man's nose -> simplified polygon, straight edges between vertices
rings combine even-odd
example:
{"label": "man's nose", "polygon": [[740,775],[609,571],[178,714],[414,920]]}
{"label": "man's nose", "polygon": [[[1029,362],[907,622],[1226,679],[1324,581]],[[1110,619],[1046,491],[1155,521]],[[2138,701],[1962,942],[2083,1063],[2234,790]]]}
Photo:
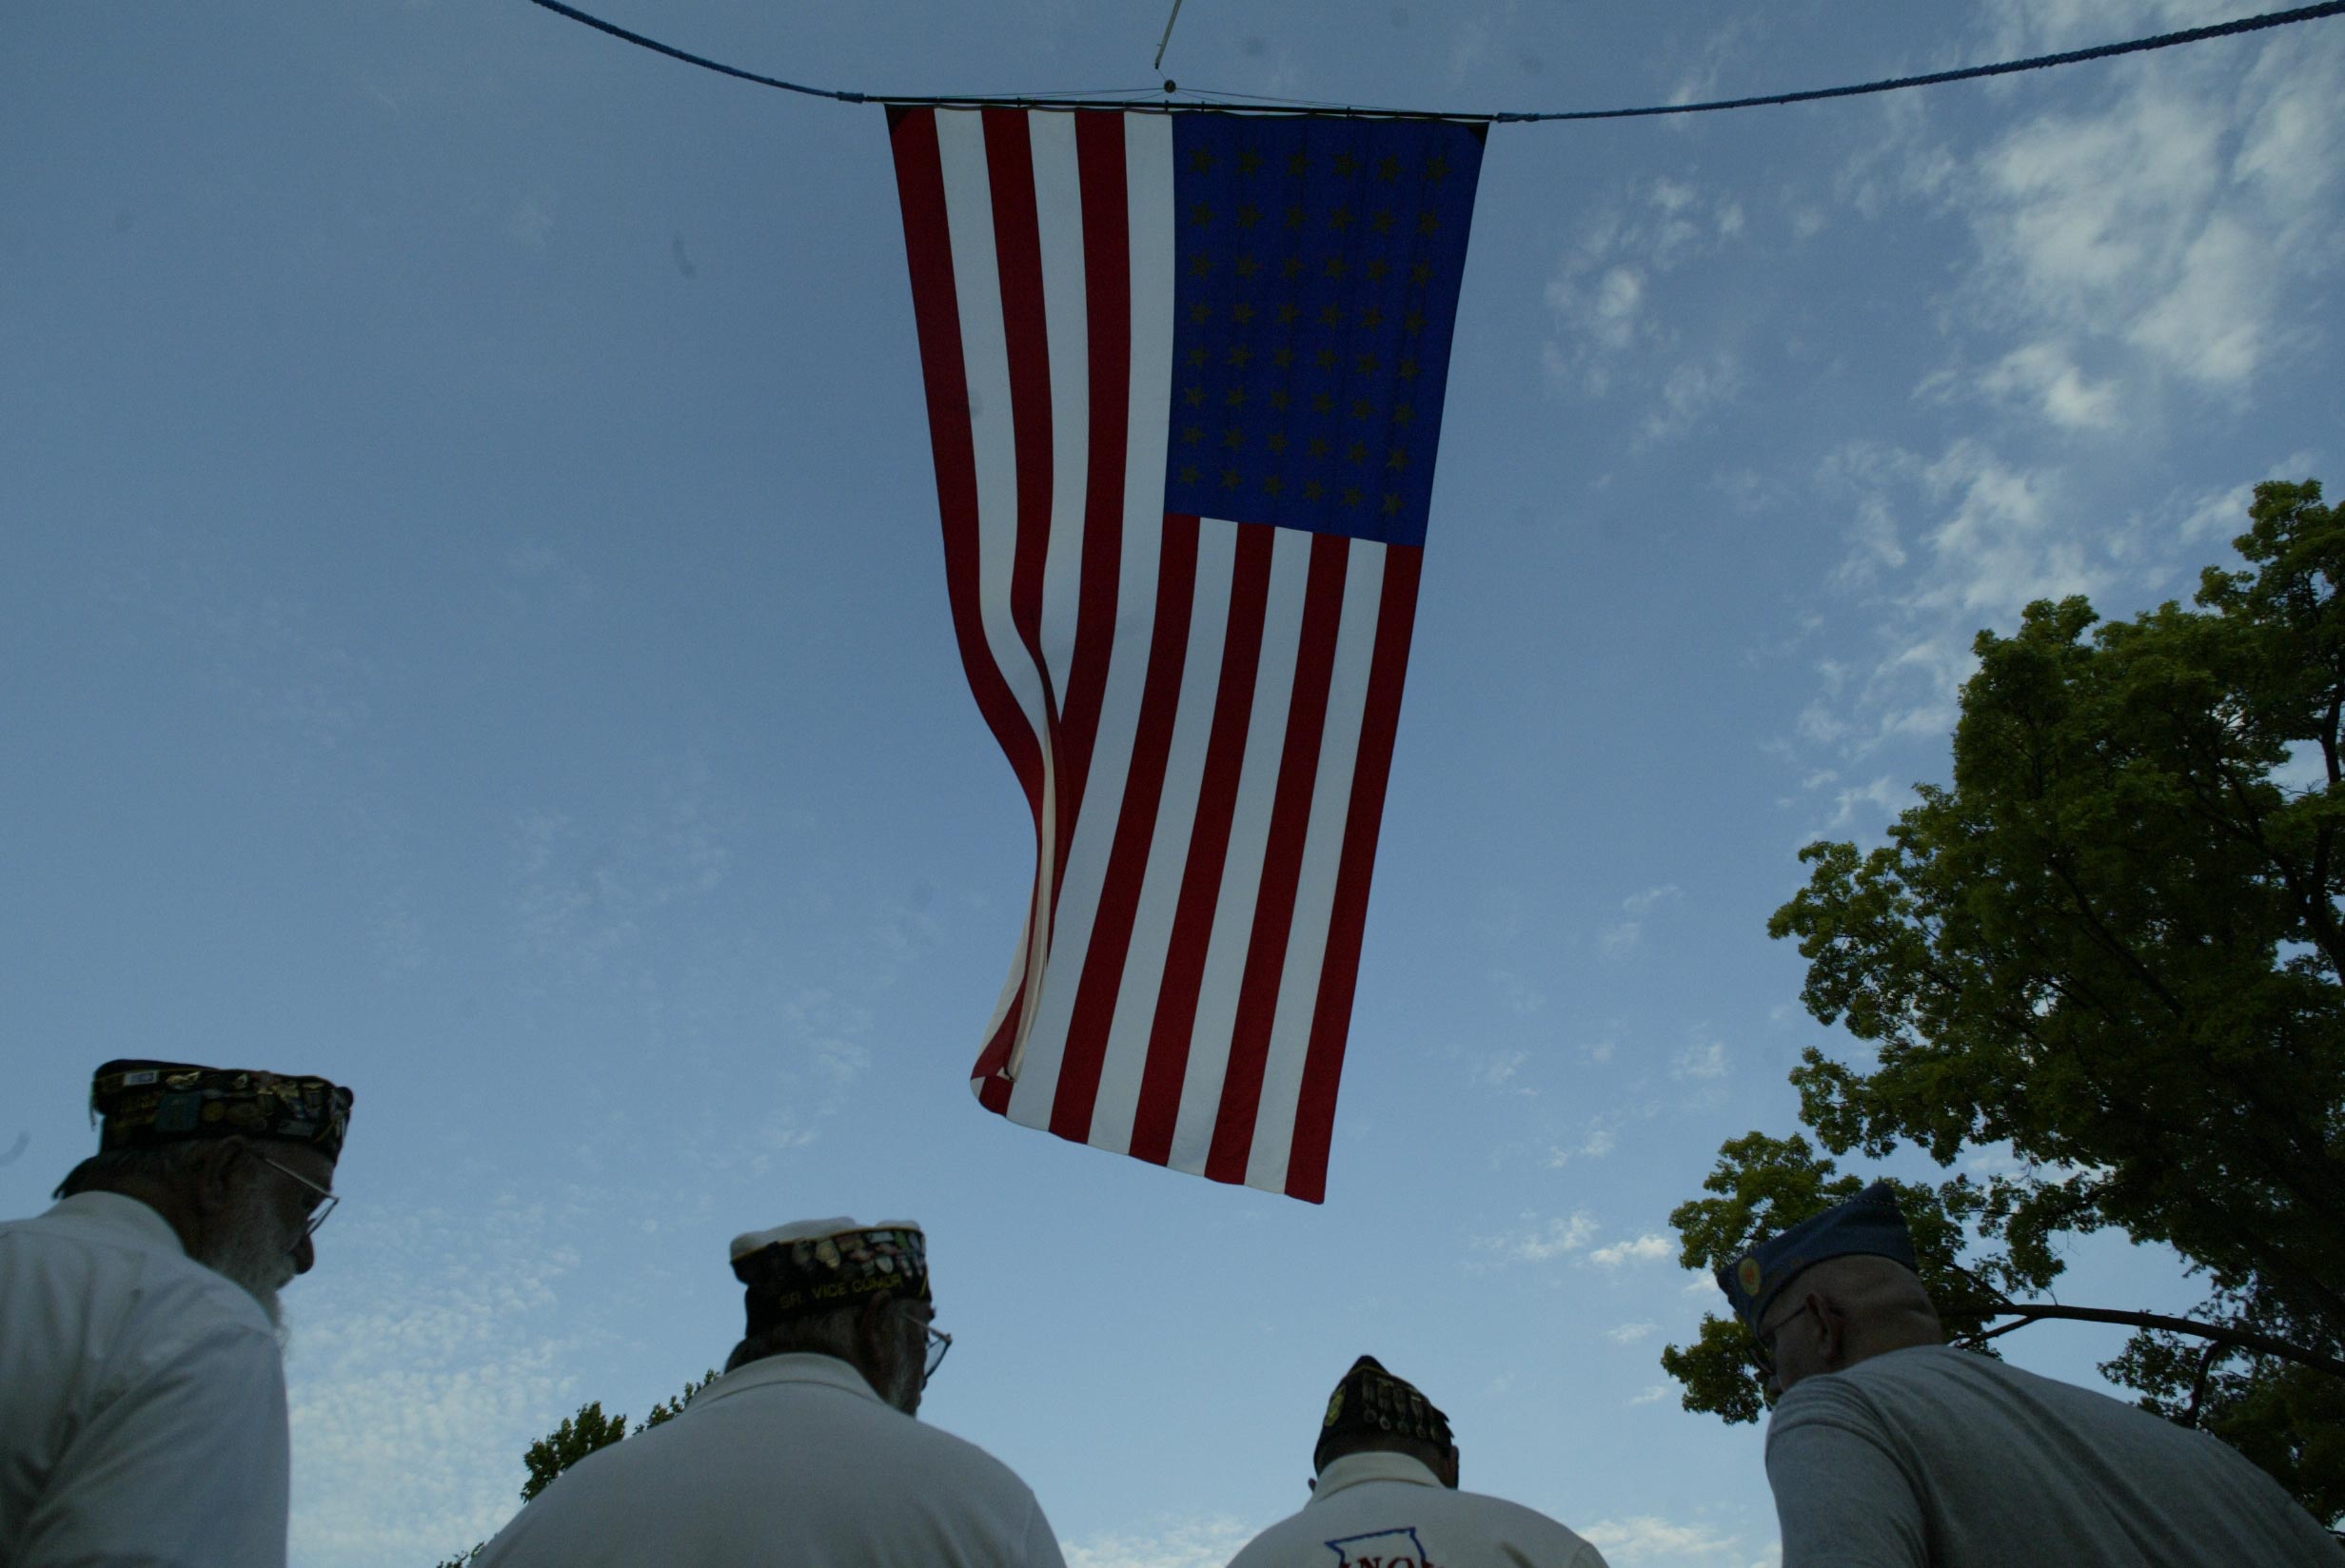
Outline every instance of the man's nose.
{"label": "man's nose", "polygon": [[314,1265],[315,1258],[314,1247],[310,1237],[305,1234],[295,1247],[292,1254],[296,1266],[296,1275],[307,1273]]}

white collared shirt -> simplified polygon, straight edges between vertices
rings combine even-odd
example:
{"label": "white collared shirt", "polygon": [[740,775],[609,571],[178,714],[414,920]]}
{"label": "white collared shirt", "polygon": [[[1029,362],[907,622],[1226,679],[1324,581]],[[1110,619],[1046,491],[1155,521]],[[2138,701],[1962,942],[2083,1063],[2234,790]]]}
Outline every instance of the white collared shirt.
{"label": "white collared shirt", "polygon": [[245,1289],[187,1257],[176,1232],[154,1208],[116,1193],[91,1192],[69,1197],[42,1215],[0,1224],[0,1561],[12,1568],[131,1563],[144,1568],[283,1568],[286,1554],[288,1444],[282,1357],[266,1315]]}
{"label": "white collared shirt", "polygon": [[2341,1558],[2330,1535],[2264,1471],[2220,1441],[2109,1397],[1950,1346],[1924,1344],[1881,1354],[1842,1370],[1803,1378],[1781,1398],[1769,1421],[1764,1459],[1777,1502],[1786,1568],[1970,1568],[2038,1562],[2071,1568],[2336,1568]]}
{"label": "white collared shirt", "polygon": [[1527,1507],[1497,1498],[1446,1488],[1429,1466],[1401,1454],[1370,1451],[1340,1456],[1320,1471],[1315,1489],[1302,1510],[1263,1532],[1232,1559],[1233,1568],[1606,1568],[1598,1549],[1567,1527]]}
{"label": "white collared shirt", "polygon": [[1005,1465],[971,1443],[906,1416],[881,1401],[856,1368],[828,1355],[786,1354],[750,1362],[700,1391],[680,1417],[588,1456],[522,1510],[476,1559],[473,1568],[640,1568],[644,1564],[789,1563],[795,1568],[1064,1568],[1055,1539],[1030,1489]]}

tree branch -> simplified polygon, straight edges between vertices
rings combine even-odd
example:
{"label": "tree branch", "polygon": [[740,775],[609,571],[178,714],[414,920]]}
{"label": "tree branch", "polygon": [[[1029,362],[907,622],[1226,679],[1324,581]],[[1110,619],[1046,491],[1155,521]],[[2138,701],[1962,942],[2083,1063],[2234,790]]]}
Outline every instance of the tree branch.
{"label": "tree branch", "polygon": [[2061,1320],[2109,1323],[2183,1334],[2285,1360],[2345,1381],[2345,1362],[2257,1332],[2185,1318],[2127,1310],[2071,1306],[2048,1303],[2019,1303],[2005,1301],[1989,1303],[1958,1303],[1944,1310],[1985,1318],[2012,1316],[2022,1320],[1987,1332],[1980,1339],[1998,1337],[2036,1321]]}

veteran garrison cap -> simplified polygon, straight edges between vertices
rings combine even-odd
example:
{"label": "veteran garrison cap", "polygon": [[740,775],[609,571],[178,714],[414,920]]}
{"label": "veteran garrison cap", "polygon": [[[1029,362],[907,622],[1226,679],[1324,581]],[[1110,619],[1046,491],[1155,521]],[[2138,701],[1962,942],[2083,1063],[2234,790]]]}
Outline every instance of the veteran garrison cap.
{"label": "veteran garrison cap", "polygon": [[730,1247],[732,1269],[745,1287],[746,1333],[755,1337],[790,1319],[820,1314],[885,1290],[906,1300],[931,1302],[924,1234],[915,1222],[897,1220],[866,1226],[847,1217],[800,1222],[735,1237]]}
{"label": "veteran garrison cap", "polygon": [[1329,1448],[1349,1438],[1387,1436],[1418,1440],[1448,1455],[1456,1451],[1448,1418],[1410,1383],[1389,1373],[1372,1356],[1362,1355],[1348,1371],[1330,1397],[1313,1454],[1314,1467],[1324,1468]]}
{"label": "veteran garrison cap", "polygon": [[1776,1297],[1807,1266],[1832,1258],[1853,1255],[1874,1255],[1887,1258],[1910,1269],[1917,1268],[1916,1253],[1893,1186],[1879,1181],[1848,1200],[1796,1224],[1716,1272],[1716,1281],[1754,1335]]}
{"label": "veteran garrison cap", "polygon": [[190,1140],[242,1136],[308,1144],[331,1161],[339,1159],[355,1094],[323,1078],[150,1060],[111,1060],[95,1069],[90,1093],[91,1116],[100,1123],[100,1152],[154,1147]]}

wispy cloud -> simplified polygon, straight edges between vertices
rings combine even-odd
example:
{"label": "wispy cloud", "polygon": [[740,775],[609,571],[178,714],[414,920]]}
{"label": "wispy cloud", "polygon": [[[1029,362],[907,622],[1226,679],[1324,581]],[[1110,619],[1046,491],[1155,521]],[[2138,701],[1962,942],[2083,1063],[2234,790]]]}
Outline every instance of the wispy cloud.
{"label": "wispy cloud", "polygon": [[1521,1070],[1532,1054],[1527,1050],[1486,1052],[1475,1058],[1470,1072],[1470,1081],[1476,1086],[1506,1093],[1526,1096],[1536,1096],[1537,1088],[1518,1081]]}
{"label": "wispy cloud", "polygon": [[1592,1128],[1583,1142],[1573,1147],[1559,1146],[1551,1150],[1547,1163],[1549,1168],[1561,1168],[1575,1159],[1585,1160],[1604,1158],[1614,1151],[1618,1144],[1617,1133],[1608,1127],[1599,1126]]}
{"label": "wispy cloud", "polygon": [[[1849,666],[1819,671],[1819,689],[1793,720],[1787,751],[1821,750],[1842,767],[1887,745],[1940,738],[1952,725],[1979,628],[2010,629],[2029,600],[2083,593],[2107,614],[2123,614],[2163,593],[2240,526],[2242,495],[2178,494],[2112,515],[2105,498],[2109,440],[2154,447],[2209,407],[2245,409],[2275,369],[2314,350],[2305,305],[2332,282],[2345,210],[2345,39],[2308,31],[2299,36],[2132,63],[2058,111],[2024,115],[1966,146],[1954,120],[1917,105],[1885,114],[1883,137],[1848,165],[1841,194],[1862,210],[1899,202],[1961,224],[1968,236],[1938,301],[1947,355],[1916,387],[1919,401],[1946,414],[1939,437],[1902,446],[1852,441],[1825,458],[1817,474],[1823,505],[1842,519],[1846,547],[1823,586],[1866,615],[1876,649]],[[1989,21],[2000,47],[2032,52],[2221,13],[2217,0],[1994,0]],[[1821,831],[1842,833],[1890,812],[1889,785],[1878,780],[1841,793]]]}
{"label": "wispy cloud", "polygon": [[1608,1561],[1628,1565],[1653,1561],[1699,1561],[1747,1555],[1742,1539],[1701,1522],[1676,1522],[1655,1516],[1633,1516],[1619,1519],[1606,1519],[1581,1527],[1579,1533],[1599,1548]]}
{"label": "wispy cloud", "polygon": [[1657,1233],[1648,1232],[1632,1240],[1609,1245],[1587,1253],[1586,1262],[1603,1268],[1617,1269],[1628,1264],[1662,1261],[1675,1257],[1677,1248],[1668,1239]]}
{"label": "wispy cloud", "polygon": [[1648,1322],[1643,1322],[1619,1325],[1605,1332],[1605,1338],[1617,1345],[1634,1345],[1658,1331],[1658,1324]]}
{"label": "wispy cloud", "polygon": [[1673,1058],[1670,1069],[1672,1078],[1685,1082],[1702,1082],[1724,1078],[1732,1068],[1724,1042],[1713,1040],[1689,1046]]}
{"label": "wispy cloud", "polygon": [[567,1239],[577,1220],[535,1205],[505,1201],[457,1216],[431,1210],[352,1222],[338,1245],[345,1250],[287,1296],[292,1333],[287,1370],[294,1462],[293,1556],[319,1568],[377,1563],[391,1556],[429,1563],[494,1533],[517,1508],[521,1449],[547,1426],[570,1392],[562,1369],[579,1349],[578,1329],[557,1312],[561,1291],[581,1262]]}
{"label": "wispy cloud", "polygon": [[1651,888],[1624,899],[1620,907],[1626,918],[1603,928],[1598,934],[1599,949],[1606,958],[1623,957],[1641,942],[1646,919],[1661,907],[1682,897],[1680,887],[1672,883]]}
{"label": "wispy cloud", "polygon": [[1518,972],[1506,970],[1492,970],[1488,976],[1501,1005],[1509,1012],[1518,1017],[1525,1017],[1539,1011],[1547,1005],[1547,995]]}
{"label": "wispy cloud", "polygon": [[1163,1518],[1139,1532],[1101,1534],[1062,1544],[1068,1568],[1220,1568],[1259,1531],[1225,1515],[1202,1515],[1187,1518]]}
{"label": "wispy cloud", "polygon": [[1544,296],[1555,329],[1542,350],[1547,370],[1556,384],[1593,398],[1612,391],[1616,379],[1629,376],[1657,399],[1645,432],[1648,440],[1675,433],[1743,388],[1741,363],[1728,347],[1712,348],[1706,357],[1684,360],[1671,354],[1679,333],[1655,316],[1653,298],[1657,281],[1699,257],[1742,241],[1746,225],[1739,204],[1710,197],[1689,182],[1665,177],[1630,191],[1587,223],[1552,269]]}
{"label": "wispy cloud", "polygon": [[1581,1252],[1602,1228],[1588,1212],[1582,1210],[1564,1217],[1540,1221],[1535,1214],[1524,1214],[1525,1226],[1503,1236],[1474,1238],[1471,1244],[1476,1249],[1497,1253],[1504,1263],[1541,1263]]}

